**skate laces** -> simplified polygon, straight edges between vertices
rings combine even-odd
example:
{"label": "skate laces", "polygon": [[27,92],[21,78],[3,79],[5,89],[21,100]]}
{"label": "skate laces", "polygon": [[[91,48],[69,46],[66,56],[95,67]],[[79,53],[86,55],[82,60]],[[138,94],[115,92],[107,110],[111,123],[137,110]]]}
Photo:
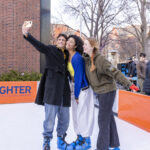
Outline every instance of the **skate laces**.
{"label": "skate laces", "polygon": [[84,138],[80,135],[78,135],[78,136],[75,142],[74,141],[75,145],[82,145],[84,143],[85,139],[86,138]]}
{"label": "skate laces", "polygon": [[82,147],[82,149],[89,149],[91,147],[91,143],[90,138],[83,138],[83,140],[81,144],[78,145]]}

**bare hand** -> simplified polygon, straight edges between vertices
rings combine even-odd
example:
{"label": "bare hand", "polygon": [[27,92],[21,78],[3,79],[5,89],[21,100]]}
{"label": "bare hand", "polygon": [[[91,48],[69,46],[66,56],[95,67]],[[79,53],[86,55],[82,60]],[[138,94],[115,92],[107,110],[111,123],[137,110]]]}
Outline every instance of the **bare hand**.
{"label": "bare hand", "polygon": [[136,90],[132,90],[133,94],[134,93],[138,92]]}
{"label": "bare hand", "polygon": [[24,36],[25,34],[25,37],[28,33],[28,32],[31,27],[26,27],[27,23],[27,21],[24,21],[23,25],[22,26],[22,32]]}
{"label": "bare hand", "polygon": [[76,103],[79,104],[79,100],[77,99],[76,98]]}

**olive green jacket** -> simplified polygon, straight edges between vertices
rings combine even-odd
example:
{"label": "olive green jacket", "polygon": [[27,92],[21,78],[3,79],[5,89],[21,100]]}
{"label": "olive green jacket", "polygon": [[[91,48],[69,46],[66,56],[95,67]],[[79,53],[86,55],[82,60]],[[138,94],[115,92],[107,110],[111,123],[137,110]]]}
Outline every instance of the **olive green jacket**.
{"label": "olive green jacket", "polygon": [[83,55],[84,61],[85,59],[85,64],[86,74],[89,82],[91,86],[95,93],[100,94],[110,92],[116,90],[116,81],[122,85],[127,88],[129,88],[133,83],[130,82],[121,72],[121,71],[114,67],[105,57],[100,55],[101,54],[96,54],[94,58],[94,64],[96,67],[96,69],[91,72],[90,69],[91,65],[91,61],[89,56],[85,55]]}

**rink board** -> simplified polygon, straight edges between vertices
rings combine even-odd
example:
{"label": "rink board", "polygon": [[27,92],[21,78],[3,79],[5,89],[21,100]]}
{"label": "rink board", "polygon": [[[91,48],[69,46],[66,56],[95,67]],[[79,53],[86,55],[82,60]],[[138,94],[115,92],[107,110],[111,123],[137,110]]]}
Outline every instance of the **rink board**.
{"label": "rink board", "polygon": [[9,81],[11,82],[7,81],[9,82],[0,82],[0,104],[18,103],[23,103],[34,102],[35,100],[36,95],[37,91],[37,81]]}
{"label": "rink board", "polygon": [[150,96],[148,96],[141,94],[131,92],[120,90],[119,91],[119,96],[118,113],[118,117],[139,127],[149,132],[150,132]]}
{"label": "rink board", "polygon": [[[114,112],[119,115],[117,116],[120,118],[137,126],[149,132],[150,132],[150,96],[142,95],[143,94],[134,93],[126,91],[121,90],[117,90],[117,92],[114,105],[113,108],[113,112]],[[34,81],[19,81],[21,82],[16,81],[12,82],[11,81],[9,82],[0,82],[0,104],[23,103],[34,102],[36,97],[37,90],[39,83],[40,82]]]}

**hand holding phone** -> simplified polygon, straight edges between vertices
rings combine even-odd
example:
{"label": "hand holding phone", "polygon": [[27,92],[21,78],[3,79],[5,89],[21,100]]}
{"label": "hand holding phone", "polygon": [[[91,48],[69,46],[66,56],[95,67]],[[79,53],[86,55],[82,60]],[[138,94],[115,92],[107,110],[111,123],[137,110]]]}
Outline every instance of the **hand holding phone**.
{"label": "hand holding phone", "polygon": [[25,35],[26,36],[29,30],[32,26],[32,21],[24,21],[23,25],[22,26],[22,31],[23,35]]}
{"label": "hand holding phone", "polygon": [[33,27],[32,26],[32,21],[25,21],[24,23],[27,28]]}

